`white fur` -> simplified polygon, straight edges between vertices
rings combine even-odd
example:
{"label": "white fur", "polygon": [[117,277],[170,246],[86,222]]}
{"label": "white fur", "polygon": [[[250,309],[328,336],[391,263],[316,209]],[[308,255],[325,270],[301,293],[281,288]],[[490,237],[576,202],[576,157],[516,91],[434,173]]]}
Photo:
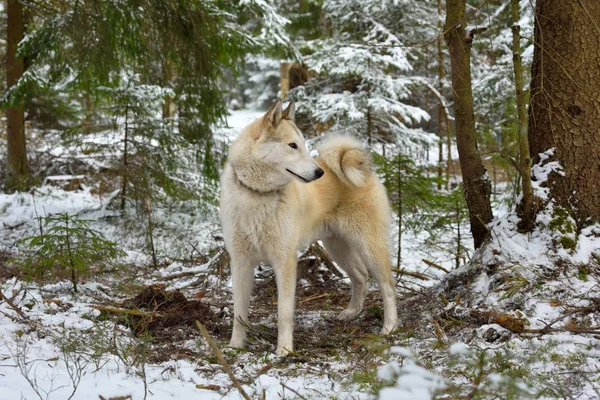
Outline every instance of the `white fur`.
{"label": "white fur", "polygon": [[[278,292],[278,341],[276,353],[281,356],[293,351],[293,319],[297,268],[296,251],[317,238],[322,239],[326,248],[335,261],[348,272],[352,282],[352,298],[348,307],[338,316],[342,320],[354,319],[362,311],[369,273],[375,278],[381,290],[384,307],[384,325],[381,333],[390,333],[397,326],[397,312],[387,242],[389,235],[390,213],[385,189],[370,170],[369,157],[353,139],[340,137],[327,141],[320,149],[320,166],[307,152],[302,136],[290,117],[294,115],[293,104],[282,112],[280,103],[276,103],[267,114],[247,127],[231,146],[228,162],[221,179],[221,218],[226,246],[231,256],[234,302],[234,323],[230,346],[244,347],[254,268],[260,261],[272,265],[275,272]],[[322,167],[325,172],[324,178],[318,179]],[[298,149],[290,148],[292,142]]]}

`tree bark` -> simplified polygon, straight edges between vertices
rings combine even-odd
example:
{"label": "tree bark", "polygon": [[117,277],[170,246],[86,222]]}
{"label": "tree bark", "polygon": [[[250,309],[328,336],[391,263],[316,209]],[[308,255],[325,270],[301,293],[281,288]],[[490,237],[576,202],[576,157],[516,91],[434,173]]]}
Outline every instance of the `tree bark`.
{"label": "tree bark", "polygon": [[[438,134],[439,138],[438,149],[438,190],[441,190],[441,185],[442,181],[444,156],[443,153],[443,122],[445,115],[445,111],[444,104],[440,101],[438,112]],[[443,57],[442,42],[443,40],[441,34],[437,41],[438,61],[438,81],[439,79],[438,91],[442,96],[444,92],[443,81],[444,74]],[[437,1],[439,19],[438,28],[440,28],[440,32],[442,32],[443,28],[441,20],[442,12],[442,4],[441,0]],[[446,127],[446,134],[448,134],[448,127]]]}
{"label": "tree bark", "polygon": [[466,20],[465,16],[466,0],[446,0],[446,13],[445,36],[450,51],[456,127],[456,137],[466,202],[469,212],[470,224],[476,250],[481,247],[489,233],[487,225],[493,218],[490,202],[491,183],[479,154],[476,136],[471,79],[470,58],[470,51],[474,32],[466,32],[465,28]]}
{"label": "tree bark", "polygon": [[581,227],[591,221],[600,221],[600,191],[597,186],[600,181],[600,90],[600,2],[596,0],[565,1],[561,0],[537,0],[534,37],[535,45],[532,71],[531,94],[529,113],[529,143],[532,157],[536,163],[540,159],[539,154],[555,147],[554,158],[559,161],[564,170],[565,177],[554,174],[549,179],[550,199],[570,212]]}
{"label": "tree bark", "polygon": [[[7,121],[7,155],[5,177],[5,188],[7,192],[27,189],[28,174],[24,126],[24,109],[22,105],[16,105],[7,109],[6,113]],[[24,61],[22,57],[17,57],[17,48],[19,43],[23,38],[24,27],[23,6],[18,0],[7,0],[7,53],[6,57],[7,79],[7,90],[14,86],[24,73]]]}
{"label": "tree bark", "polygon": [[535,222],[535,215],[533,199],[533,193],[531,181],[531,160],[528,141],[527,130],[526,99],[526,94],[524,90],[524,83],[520,44],[519,7],[519,0],[511,0],[511,5],[512,23],[511,27],[513,38],[513,67],[514,71],[518,121],[519,159],[519,172],[521,176],[521,185],[523,196],[522,203],[518,206],[519,215],[521,219],[518,225],[519,229],[524,232],[528,232],[532,230]]}

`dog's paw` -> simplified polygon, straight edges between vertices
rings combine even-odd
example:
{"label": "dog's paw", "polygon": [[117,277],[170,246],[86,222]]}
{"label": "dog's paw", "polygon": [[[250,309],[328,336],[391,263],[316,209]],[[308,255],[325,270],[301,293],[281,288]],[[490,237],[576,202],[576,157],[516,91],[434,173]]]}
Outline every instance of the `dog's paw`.
{"label": "dog's paw", "polygon": [[232,338],[232,339],[230,340],[229,347],[233,348],[242,349],[245,347],[245,340],[242,339],[242,340]]}
{"label": "dog's paw", "polygon": [[275,352],[277,356],[281,357],[285,357],[291,354],[292,352],[293,351],[291,346],[285,346],[281,347],[278,347]]}
{"label": "dog's paw", "polygon": [[380,332],[380,335],[385,336],[390,335],[397,327],[396,323],[388,326],[384,326]]}
{"label": "dog's paw", "polygon": [[343,321],[349,321],[355,319],[362,311],[363,310],[352,308],[347,308],[341,312],[338,316],[338,320]]}

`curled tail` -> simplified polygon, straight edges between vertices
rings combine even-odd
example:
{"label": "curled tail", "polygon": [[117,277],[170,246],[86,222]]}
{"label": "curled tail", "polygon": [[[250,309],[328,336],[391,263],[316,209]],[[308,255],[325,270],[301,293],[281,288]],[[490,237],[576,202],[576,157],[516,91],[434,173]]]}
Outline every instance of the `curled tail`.
{"label": "curled tail", "polygon": [[329,137],[317,148],[319,153],[318,160],[322,161],[331,171],[335,173],[340,180],[347,185],[353,187],[364,187],[367,183],[368,178],[372,175],[371,158],[367,151],[365,151],[359,141],[349,136],[334,136]]}

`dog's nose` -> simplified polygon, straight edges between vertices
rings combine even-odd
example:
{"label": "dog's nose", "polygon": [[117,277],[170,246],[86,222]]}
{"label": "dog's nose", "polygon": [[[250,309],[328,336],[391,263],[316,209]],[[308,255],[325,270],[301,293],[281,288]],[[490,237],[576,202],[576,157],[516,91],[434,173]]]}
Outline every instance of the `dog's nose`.
{"label": "dog's nose", "polygon": [[324,171],[320,168],[319,167],[316,171],[315,169],[315,180],[318,179],[324,175]]}

